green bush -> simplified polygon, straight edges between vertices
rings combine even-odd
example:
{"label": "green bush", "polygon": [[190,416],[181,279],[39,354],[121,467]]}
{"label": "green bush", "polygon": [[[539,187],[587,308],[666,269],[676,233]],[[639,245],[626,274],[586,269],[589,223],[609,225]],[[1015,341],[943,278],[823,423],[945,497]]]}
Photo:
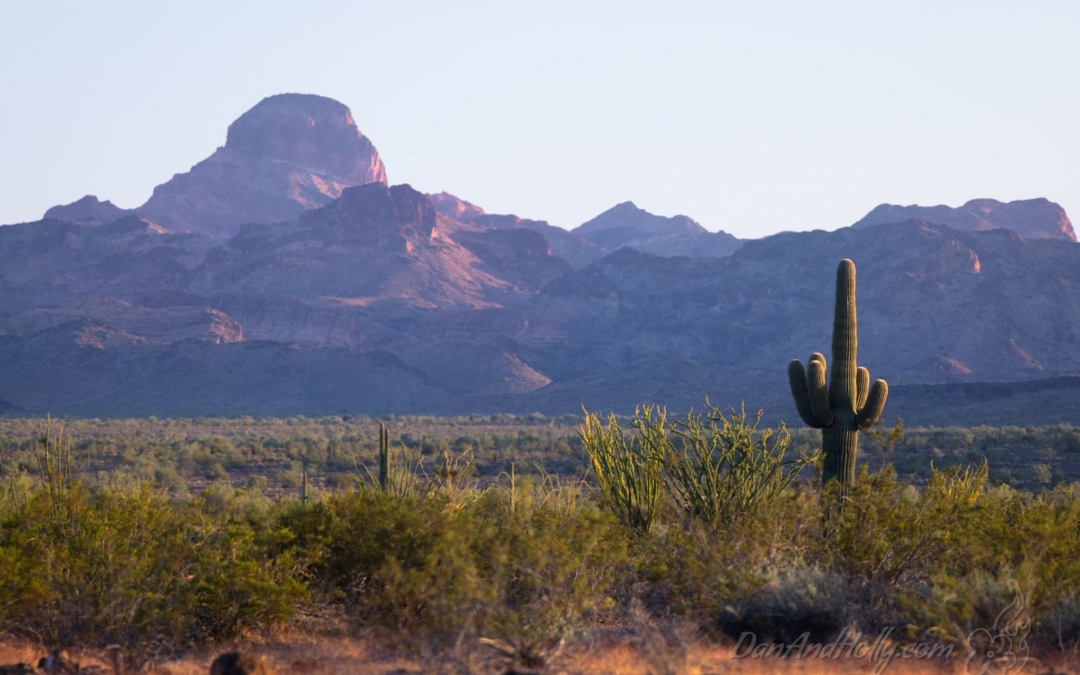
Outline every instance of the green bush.
{"label": "green bush", "polygon": [[37,489],[22,507],[9,512],[0,525],[0,565],[5,569],[0,588],[0,606],[17,629],[37,635],[54,645],[82,645],[100,648],[113,644],[123,645],[131,660],[160,656],[209,640],[232,639],[253,625],[271,625],[288,620],[306,596],[304,585],[289,557],[268,558],[254,540],[255,529],[239,526],[206,510],[204,501],[178,505],[146,485],[134,490],[92,492],[77,483],[59,494]]}
{"label": "green bush", "polygon": [[599,487],[602,500],[626,525],[641,532],[648,532],[658,517],[663,503],[663,469],[668,453],[669,440],[667,436],[666,410],[647,405],[643,410],[636,410],[632,421],[630,438],[623,432],[614,414],[610,415],[605,428],[597,414],[587,414],[580,434],[582,443],[588,454],[592,470]]}
{"label": "green bush", "polygon": [[752,518],[782,495],[797,478],[802,470],[817,459],[817,454],[790,460],[786,459],[791,439],[783,423],[775,434],[771,428],[758,432],[762,411],[752,423],[748,423],[745,411],[731,411],[730,419],[720,410],[706,401],[707,411],[703,414],[688,413],[685,421],[677,420],[670,426],[670,433],[679,439],[679,447],[670,447],[665,451],[668,482],[675,504],[685,512],[718,526],[729,526],[739,521]]}

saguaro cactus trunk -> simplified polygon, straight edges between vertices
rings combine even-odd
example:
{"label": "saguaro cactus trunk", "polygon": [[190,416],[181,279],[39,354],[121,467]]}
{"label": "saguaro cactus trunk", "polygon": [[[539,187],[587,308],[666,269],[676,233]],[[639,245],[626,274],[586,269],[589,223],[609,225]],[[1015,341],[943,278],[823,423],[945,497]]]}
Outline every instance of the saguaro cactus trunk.
{"label": "saguaro cactus trunk", "polygon": [[384,492],[387,488],[389,469],[389,433],[384,424],[380,422],[379,439],[380,444],[379,449],[379,485]]}
{"label": "saguaro cactus trunk", "polygon": [[822,446],[824,454],[823,483],[835,478],[845,487],[854,484],[859,430],[864,430],[876,423],[884,407],[888,392],[887,383],[879,378],[871,387],[867,368],[857,366],[857,332],[855,286],[855,266],[851,260],[845,259],[838,265],[832,343],[833,370],[826,387],[826,362],[822,353],[813,353],[805,370],[801,361],[796,359],[789,364],[788,373],[793,397],[800,416],[808,426],[822,430]]}

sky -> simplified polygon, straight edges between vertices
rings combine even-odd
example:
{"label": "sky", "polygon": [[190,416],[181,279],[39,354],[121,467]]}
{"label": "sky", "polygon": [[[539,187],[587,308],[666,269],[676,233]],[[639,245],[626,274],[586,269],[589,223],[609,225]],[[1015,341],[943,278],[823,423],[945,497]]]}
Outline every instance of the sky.
{"label": "sky", "polygon": [[424,192],[448,191],[493,213],[511,213],[571,228],[624,200],[661,215],[686,214],[711,229],[754,238],[785,230],[833,229],[849,225],[879,203],[959,205],[972,198],[1020,199],[1046,197],[1080,213],[1080,184],[1075,163],[1080,144],[1080,2],[857,1],[643,2],[634,1],[364,2],[277,1],[69,2],[2,0],[0,10],[0,224],[37,220],[48,207],[92,194],[126,208],[140,206],[157,186],[222,146],[228,124],[265,96],[285,92],[315,93],[341,100],[380,152],[392,184],[407,183]]}

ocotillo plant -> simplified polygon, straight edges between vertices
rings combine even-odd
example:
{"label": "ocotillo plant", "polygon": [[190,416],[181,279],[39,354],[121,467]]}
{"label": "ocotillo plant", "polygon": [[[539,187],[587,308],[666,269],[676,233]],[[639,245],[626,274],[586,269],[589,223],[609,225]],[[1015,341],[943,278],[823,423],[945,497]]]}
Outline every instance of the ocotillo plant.
{"label": "ocotillo plant", "polygon": [[836,477],[844,487],[854,484],[859,429],[868,429],[876,422],[884,407],[888,392],[887,383],[879,378],[870,388],[868,369],[856,366],[857,334],[855,285],[855,266],[851,260],[845,259],[838,265],[832,343],[833,368],[826,388],[826,362],[822,353],[813,353],[806,369],[797,358],[790,363],[788,370],[791,389],[799,415],[808,426],[822,429],[822,448],[824,453],[823,484]]}
{"label": "ocotillo plant", "polygon": [[379,454],[379,485],[384,492],[387,488],[389,469],[389,433],[384,424],[380,422],[380,426],[379,437],[380,441]]}

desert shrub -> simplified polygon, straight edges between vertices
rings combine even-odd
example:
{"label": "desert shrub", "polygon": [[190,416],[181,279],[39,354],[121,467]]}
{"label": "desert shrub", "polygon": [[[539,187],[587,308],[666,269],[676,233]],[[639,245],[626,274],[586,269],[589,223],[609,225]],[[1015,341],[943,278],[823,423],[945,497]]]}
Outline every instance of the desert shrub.
{"label": "desert shrub", "polygon": [[314,534],[325,537],[325,550],[314,573],[324,588],[330,590],[357,614],[369,620],[401,630],[420,628],[446,628],[461,616],[460,611],[482,600],[484,589],[478,582],[474,548],[489,538],[486,523],[475,517],[471,510],[447,509],[444,498],[399,497],[389,493],[362,491],[331,496],[314,524]]}
{"label": "desert shrub", "polygon": [[731,411],[730,419],[720,410],[706,401],[706,412],[699,415],[690,410],[685,421],[677,420],[671,425],[671,433],[680,440],[665,452],[668,484],[676,505],[686,512],[716,526],[729,526],[739,521],[754,517],[759,511],[779,498],[798,477],[803,468],[817,459],[817,454],[786,460],[791,438],[783,424],[775,434],[772,429],[757,430],[763,413],[758,411],[756,419],[749,424],[745,411]]}
{"label": "desert shrub", "polygon": [[490,638],[537,645],[580,629],[587,616],[614,608],[619,587],[629,574],[626,531],[608,511],[580,502],[581,485],[566,485],[549,476],[539,481],[514,478],[508,487],[474,490],[467,496],[437,487],[410,495],[373,489],[331,494],[325,501],[286,514],[280,522],[292,535],[290,546],[321,551],[311,569],[314,584],[328,597],[340,602],[362,623],[388,627],[399,632],[423,631],[432,634],[464,630]]}
{"label": "desert shrub", "polygon": [[892,586],[906,587],[927,581],[934,572],[943,566],[952,567],[962,566],[969,558],[968,546],[978,501],[982,495],[987,476],[986,464],[977,469],[952,470],[947,473],[934,470],[930,481],[922,491],[898,479],[890,464],[874,474],[867,474],[864,466],[856,487],[850,488],[842,500],[832,487],[822,497],[824,527],[819,554],[830,566],[844,573],[853,581],[871,590]]}
{"label": "desert shrub", "polygon": [[[796,477],[816,450],[818,437],[805,430],[768,432],[741,413],[728,415],[711,408],[674,421],[657,408],[645,408],[629,423],[589,416],[580,435],[538,419],[391,419],[388,424],[400,438],[406,425],[419,425],[407,443],[394,443],[390,488],[383,492],[363,467],[373,457],[375,421],[365,419],[172,421],[155,426],[133,421],[72,421],[74,427],[111,430],[109,438],[83,442],[68,456],[52,443],[48,460],[35,437],[0,439],[0,629],[72,646],[128,645],[145,657],[239,636],[286,621],[309,603],[348,615],[358,627],[390,627],[407,639],[420,631],[450,641],[478,638],[520,657],[601,623],[678,616],[716,635],[753,631],[761,639],[789,640],[805,631],[824,640],[844,629],[911,628],[961,644],[977,628],[989,629],[1018,596],[1024,609],[1008,621],[1028,621],[1033,644],[1064,649],[1076,643],[1080,573],[1080,488],[1057,480],[1033,493],[1001,485],[987,488],[987,466],[940,468],[971,457],[1008,458],[1017,477],[1031,470],[1016,460],[1017,447],[1029,448],[1057,472],[1077,433],[1070,429],[911,430],[897,444],[894,456],[905,477],[888,467],[864,472],[845,496],[819,490],[812,476]],[[186,493],[186,478],[216,468],[246,467],[244,489],[219,479],[197,496]],[[310,489],[306,502],[275,489],[274,481],[300,487],[304,465],[325,472],[327,492]],[[586,453],[593,474],[566,478],[574,453]],[[24,421],[0,420],[4,428],[33,429]],[[888,453],[868,455],[876,469]],[[519,425],[501,429],[480,426],[496,422]]]}
{"label": "desert shrub", "polygon": [[768,581],[768,574],[752,558],[745,556],[745,541],[740,538],[718,538],[713,528],[699,521],[692,521],[685,526],[663,526],[646,538],[636,540],[634,552],[639,577],[644,583],[637,599],[648,613],[656,615],[676,614],[699,622],[707,628],[715,629],[717,619],[725,608],[745,600]]}
{"label": "desert shrub", "polygon": [[615,415],[611,413],[605,427],[597,414],[587,414],[580,435],[588,456],[604,504],[628,526],[640,532],[648,532],[658,517],[663,504],[663,470],[670,442],[667,436],[666,410],[647,405],[643,410],[636,410],[631,425],[630,437],[622,430]]}
{"label": "desert shrub", "polygon": [[813,566],[795,564],[762,572],[767,580],[746,597],[726,605],[719,612],[719,627],[729,638],[738,640],[744,632],[752,633],[758,643],[772,642],[793,643],[802,633],[809,633],[810,642],[826,642],[833,639],[846,627],[858,623],[862,599],[845,576]]}
{"label": "desert shrub", "polygon": [[249,626],[279,623],[289,618],[305,595],[304,584],[286,558],[265,558],[252,529],[239,526],[206,510],[199,502],[178,505],[146,484],[135,490],[89,490],[77,482],[60,492],[37,489],[23,506],[7,514],[0,526],[0,564],[6,568],[0,587],[0,608],[7,608],[14,630],[36,635],[55,645],[102,647],[120,643],[133,664],[205,641],[234,638]]}
{"label": "desert shrub", "polygon": [[629,527],[647,533],[657,521],[668,502],[680,512],[719,527],[728,527],[739,521],[756,519],[760,511],[781,497],[803,469],[817,459],[817,454],[787,459],[791,438],[782,424],[777,432],[767,428],[759,431],[761,411],[751,423],[744,410],[732,411],[729,417],[707,401],[705,413],[689,412],[684,420],[676,419],[669,423],[666,410],[651,406],[635,411],[629,434],[623,431],[613,414],[604,426],[597,415],[587,414],[580,436],[590,460],[603,503]]}
{"label": "desert shrub", "polygon": [[933,576],[926,597],[913,614],[920,621],[931,623],[960,638],[977,628],[987,628],[1004,620],[1028,621],[1032,637],[1044,645],[1063,646],[1076,639],[1076,628],[1068,613],[1080,591],[1080,500],[1074,488],[1064,486],[1036,494],[1001,486],[987,491],[969,525],[970,533],[964,563],[944,566]]}
{"label": "desert shrub", "polygon": [[520,645],[536,646],[570,635],[584,627],[587,620],[615,608],[618,597],[626,592],[630,569],[627,533],[610,512],[578,501],[576,486],[564,486],[548,477],[537,483],[529,481],[507,493],[489,492],[475,506],[491,520],[494,537],[479,553],[480,582],[489,587],[494,601],[478,611],[477,628],[484,633]]}

